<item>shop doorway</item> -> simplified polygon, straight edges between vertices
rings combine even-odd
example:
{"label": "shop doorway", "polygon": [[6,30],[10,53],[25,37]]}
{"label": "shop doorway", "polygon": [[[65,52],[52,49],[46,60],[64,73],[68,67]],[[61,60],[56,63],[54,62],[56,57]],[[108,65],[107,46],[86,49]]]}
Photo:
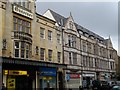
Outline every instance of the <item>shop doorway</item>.
{"label": "shop doorway", "polygon": [[10,90],[14,88],[14,90],[32,90],[32,80],[28,77],[30,76],[24,75],[26,76],[16,76],[18,75],[15,76],[11,75],[13,76],[8,76],[7,81],[7,90],[9,90],[10,88]]}
{"label": "shop doorway", "polygon": [[59,86],[59,90],[63,89],[63,77],[61,76],[63,76],[62,72],[59,72],[58,76],[59,74],[58,78],[59,84],[58,82]]}

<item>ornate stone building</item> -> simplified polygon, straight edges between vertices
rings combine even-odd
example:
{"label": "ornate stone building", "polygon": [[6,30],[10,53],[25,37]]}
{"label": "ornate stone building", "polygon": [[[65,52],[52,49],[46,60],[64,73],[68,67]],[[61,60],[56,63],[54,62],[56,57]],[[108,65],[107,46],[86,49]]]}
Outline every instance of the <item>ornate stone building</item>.
{"label": "ornate stone building", "polygon": [[84,87],[88,86],[90,85],[92,80],[98,78],[101,80],[110,80],[112,74],[115,74],[115,62],[117,54],[116,50],[113,48],[112,43],[110,37],[108,39],[104,39],[104,38],[85,28],[76,23],[73,18],[71,14],[71,12],[69,17],[65,17],[49,9],[42,15],[56,21],[56,26],[62,30],[63,34],[63,51],[64,49],[63,56],[64,57],[63,60],[65,65],[66,63],[67,67],[65,71],[66,79],[66,87],[69,88],[77,88],[85,82]]}
{"label": "ornate stone building", "polygon": [[16,0],[12,2],[10,1],[0,0],[0,22],[1,20],[0,29],[0,58],[0,89],[2,85],[3,82],[7,88],[7,89],[11,89],[15,88],[15,90],[19,90],[24,89],[29,90],[33,90],[36,88],[42,88],[43,90],[48,87],[55,88],[63,87],[63,82],[62,84],[63,78],[60,76],[63,76],[63,68],[65,68],[65,66],[62,61],[62,49],[61,32],[55,25],[55,21],[49,19],[37,13],[36,12],[35,0],[27,0],[23,2],[19,0],[21,2],[15,2]]}

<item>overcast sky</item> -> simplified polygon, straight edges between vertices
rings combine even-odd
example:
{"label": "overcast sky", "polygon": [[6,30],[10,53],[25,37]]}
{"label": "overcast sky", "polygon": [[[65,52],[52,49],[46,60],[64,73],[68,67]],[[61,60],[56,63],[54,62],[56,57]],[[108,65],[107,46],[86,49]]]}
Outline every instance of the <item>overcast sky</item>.
{"label": "overcast sky", "polygon": [[101,36],[105,38],[105,39],[109,38],[109,34],[111,36],[112,42],[115,49],[118,50],[118,2],[37,2],[37,12],[41,14],[42,14],[48,9],[50,9],[64,16],[64,17],[68,17],[70,14],[71,11],[74,21],[91,31],[92,31]]}

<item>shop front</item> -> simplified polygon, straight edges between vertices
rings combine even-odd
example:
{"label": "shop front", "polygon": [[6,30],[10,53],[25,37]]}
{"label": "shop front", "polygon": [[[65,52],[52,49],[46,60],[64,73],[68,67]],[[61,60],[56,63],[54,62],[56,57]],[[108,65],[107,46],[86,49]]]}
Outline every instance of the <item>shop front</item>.
{"label": "shop front", "polygon": [[40,74],[39,78],[40,86],[40,90],[43,89],[41,90],[45,90],[49,88],[56,89],[57,87],[57,69],[56,68],[42,67],[40,68],[40,72],[39,76]]}
{"label": "shop front", "polygon": [[25,69],[18,67],[20,68],[16,67],[20,65],[14,65],[13,64],[14,68],[9,68],[9,66],[13,67],[11,65],[10,63],[8,67],[8,68],[5,68],[7,64],[5,64],[3,71],[3,82],[5,85],[7,89],[8,90],[14,89],[15,90],[23,90],[21,89],[32,90],[34,87],[35,89],[35,71],[34,70],[30,70],[26,69],[29,67],[27,66],[28,67],[24,66],[20,66],[22,67],[26,68]]}
{"label": "shop front", "polygon": [[95,73],[85,73],[81,76],[83,76],[83,81],[82,82],[83,88],[91,88],[92,86],[92,82],[95,78]]}
{"label": "shop front", "polygon": [[72,89],[72,88],[77,90],[78,89],[79,90],[80,84],[80,74],[76,73],[67,73],[66,76],[67,83],[67,87],[68,89]]}
{"label": "shop front", "polygon": [[59,82],[57,81],[61,81],[60,84],[63,83],[63,78],[60,77],[63,75],[63,68],[67,67],[66,66],[62,64],[58,64],[50,63],[35,61],[21,59],[7,58],[3,58],[2,67],[2,84],[3,82],[6,88],[7,86],[7,90],[13,90],[11,89],[18,90],[23,90],[21,89],[29,90],[33,90],[37,89],[44,90],[48,88],[54,88],[52,89],[59,88],[61,87],[61,84],[59,87]]}

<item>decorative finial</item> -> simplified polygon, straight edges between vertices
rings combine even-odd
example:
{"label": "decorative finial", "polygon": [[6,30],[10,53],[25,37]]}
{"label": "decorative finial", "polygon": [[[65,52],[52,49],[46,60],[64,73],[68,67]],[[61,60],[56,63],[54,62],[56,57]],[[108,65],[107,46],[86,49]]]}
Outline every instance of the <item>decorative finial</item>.
{"label": "decorative finial", "polygon": [[109,38],[110,40],[110,36],[109,34]]}
{"label": "decorative finial", "polygon": [[72,16],[72,13],[70,11],[70,16]]}

